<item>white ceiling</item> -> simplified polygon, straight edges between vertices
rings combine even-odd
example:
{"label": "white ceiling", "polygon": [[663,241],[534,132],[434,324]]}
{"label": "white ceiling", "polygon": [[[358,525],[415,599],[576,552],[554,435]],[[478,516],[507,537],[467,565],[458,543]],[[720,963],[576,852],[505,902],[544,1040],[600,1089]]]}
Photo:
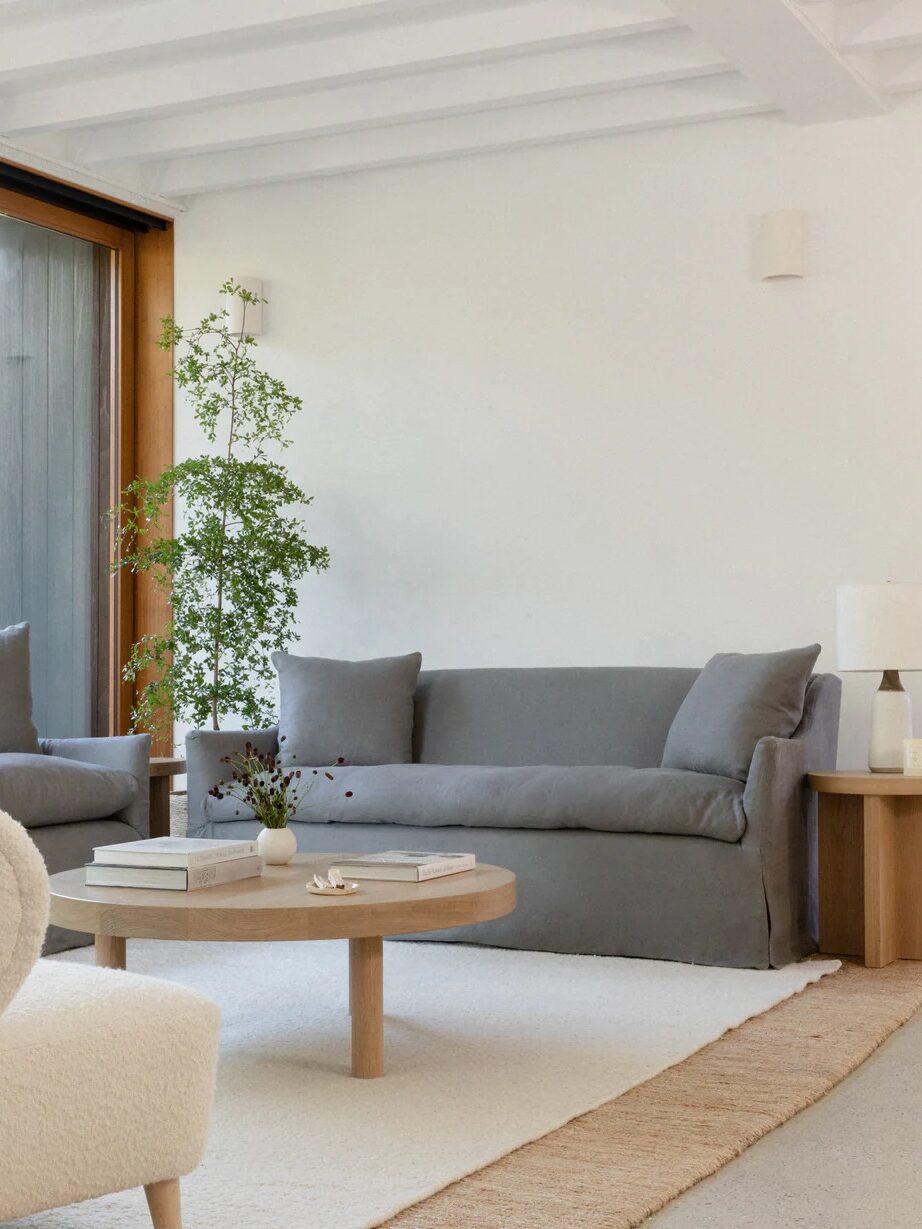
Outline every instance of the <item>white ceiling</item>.
{"label": "white ceiling", "polygon": [[884,113],[899,93],[922,89],[922,0],[578,0],[0,0],[0,156],[49,167],[48,158],[75,165],[86,184],[108,183],[173,199],[242,185],[316,176],[595,135],[768,112],[795,123],[825,122]]}

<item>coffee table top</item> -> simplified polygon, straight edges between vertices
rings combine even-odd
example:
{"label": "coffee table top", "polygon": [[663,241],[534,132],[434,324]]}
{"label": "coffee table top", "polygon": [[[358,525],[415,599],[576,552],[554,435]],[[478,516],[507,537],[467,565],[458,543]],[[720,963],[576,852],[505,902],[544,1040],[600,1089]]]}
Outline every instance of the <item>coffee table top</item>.
{"label": "coffee table top", "polygon": [[255,941],[354,938],[422,932],[466,925],[501,917],[513,911],[516,901],[515,874],[503,868],[481,863],[473,870],[423,882],[363,880],[358,893],[340,898],[312,895],[305,888],[315,872],[325,872],[330,865],[354,855],[340,853],[321,855],[297,855],[287,866],[264,866],[261,877],[189,892],[144,889],[86,887],[83,867],[51,875],[51,920],[55,925],[96,934],[169,939],[233,941]]}

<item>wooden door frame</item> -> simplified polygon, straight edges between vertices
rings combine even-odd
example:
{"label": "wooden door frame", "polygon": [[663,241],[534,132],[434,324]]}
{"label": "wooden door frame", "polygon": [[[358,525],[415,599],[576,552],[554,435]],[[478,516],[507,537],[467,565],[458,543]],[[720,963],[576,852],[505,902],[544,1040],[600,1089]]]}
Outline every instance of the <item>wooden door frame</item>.
{"label": "wooden door frame", "polygon": [[[112,424],[116,435],[114,486],[120,491],[137,476],[154,478],[173,461],[173,386],[170,374],[173,356],[155,346],[162,318],[173,313],[173,229],[171,220],[165,218],[166,227],[139,234],[14,191],[0,188],[0,213],[107,247],[112,251],[118,307],[114,369],[112,373],[113,406]],[[118,618],[110,618],[110,655],[114,668],[110,682],[110,733],[127,733],[135,690],[121,678],[131,647],[142,635],[162,632],[170,615],[167,596],[149,573],[135,575],[123,570],[112,579],[110,616],[117,604]],[[170,734],[155,739],[155,753],[169,754],[173,751]],[[172,533],[172,504],[163,516],[164,533]]]}

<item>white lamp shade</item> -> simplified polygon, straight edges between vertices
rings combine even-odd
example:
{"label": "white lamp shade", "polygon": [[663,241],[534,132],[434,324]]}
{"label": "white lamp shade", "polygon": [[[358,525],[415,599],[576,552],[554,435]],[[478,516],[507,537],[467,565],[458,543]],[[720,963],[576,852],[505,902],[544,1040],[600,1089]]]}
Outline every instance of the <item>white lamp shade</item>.
{"label": "white lamp shade", "polygon": [[848,671],[922,670],[922,583],[887,583],[837,586],[838,670]]}

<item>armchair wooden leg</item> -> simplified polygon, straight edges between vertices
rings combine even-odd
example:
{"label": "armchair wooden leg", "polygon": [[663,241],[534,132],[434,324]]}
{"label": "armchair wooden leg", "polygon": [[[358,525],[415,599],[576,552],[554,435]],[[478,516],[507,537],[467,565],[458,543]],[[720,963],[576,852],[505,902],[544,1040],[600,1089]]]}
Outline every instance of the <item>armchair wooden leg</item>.
{"label": "armchair wooden leg", "polygon": [[154,1229],[182,1229],[179,1179],[172,1179],[146,1185],[144,1188]]}

